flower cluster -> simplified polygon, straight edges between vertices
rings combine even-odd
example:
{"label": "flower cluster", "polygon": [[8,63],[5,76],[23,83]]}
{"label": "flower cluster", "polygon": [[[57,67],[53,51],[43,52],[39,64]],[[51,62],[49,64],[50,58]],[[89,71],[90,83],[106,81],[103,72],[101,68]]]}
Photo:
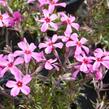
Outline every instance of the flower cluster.
{"label": "flower cluster", "polygon": [[[70,80],[75,80],[77,77],[78,73],[82,72],[88,75],[91,75],[91,77],[95,77],[98,81],[99,80],[103,78],[103,72],[107,69],[109,69],[109,52],[98,48],[94,51],[91,51],[87,46],[87,39],[83,37],[80,38],[78,34],[74,31],[79,31],[79,27],[80,27],[78,23],[75,23],[75,17],[70,15],[65,14],[64,12],[58,13],[55,12],[55,7],[60,6],[65,7],[66,5],[67,4],[58,2],[58,0],[38,0],[41,8],[43,9],[41,15],[41,19],[35,19],[41,24],[40,31],[44,33],[48,30],[53,29],[51,30],[57,31],[57,34],[55,34],[50,38],[45,36],[45,40],[44,42],[40,42],[38,46],[37,46],[33,43],[29,44],[25,37],[22,41],[21,40],[18,44],[19,50],[14,51],[14,52],[7,55],[0,54],[0,77],[2,78],[8,70],[13,76],[14,74],[15,80],[9,80],[6,84],[7,88],[12,88],[11,93],[12,96],[17,96],[20,92],[20,91],[26,95],[30,94],[30,89],[27,85],[31,80],[34,72],[27,70],[25,70],[29,72],[23,72],[22,67],[26,65],[27,66],[32,62],[34,62],[43,68],[49,71],[54,70],[59,71],[60,69],[65,73],[70,68],[67,66],[71,66],[70,69],[73,69],[73,72],[69,72],[71,73],[70,78]],[[0,27],[13,27],[17,25],[21,22],[22,18],[22,16],[19,11],[15,11],[17,12],[13,12],[11,16],[10,16],[8,12],[1,14],[0,15]],[[61,59],[60,53],[63,49],[64,51],[64,59]],[[59,27],[64,26],[65,28],[59,34],[58,32],[61,28]],[[6,6],[5,0],[0,2],[1,5]],[[27,3],[33,3],[36,1],[34,0],[28,0]],[[69,57],[72,57],[73,61],[73,62],[70,61]],[[64,79],[67,78],[64,75]],[[40,51],[41,52],[36,52],[36,51]],[[65,63],[68,62],[67,64]]]}
{"label": "flower cluster", "polygon": [[12,27],[19,24],[21,21],[22,17],[20,13],[21,12],[15,11],[17,12],[13,12],[12,16],[11,16],[7,13],[0,14],[0,27]]}

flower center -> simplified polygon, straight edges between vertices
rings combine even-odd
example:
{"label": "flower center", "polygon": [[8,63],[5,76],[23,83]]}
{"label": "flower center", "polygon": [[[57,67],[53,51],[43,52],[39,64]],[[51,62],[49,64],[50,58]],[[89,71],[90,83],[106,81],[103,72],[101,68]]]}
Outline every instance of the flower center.
{"label": "flower center", "polygon": [[77,43],[78,46],[81,46],[81,42],[79,40]]}
{"label": "flower center", "polygon": [[69,37],[67,37],[68,39],[68,41],[72,41],[73,40]]}
{"label": "flower center", "polygon": [[97,61],[102,61],[102,58],[97,58]]}
{"label": "flower center", "polygon": [[11,63],[8,64],[8,67],[12,67],[13,65],[12,61]]}
{"label": "flower center", "polygon": [[53,46],[53,43],[51,42],[47,45],[52,46]]}
{"label": "flower center", "polygon": [[88,60],[86,59],[85,59],[82,61],[86,64],[88,64]]}
{"label": "flower center", "polygon": [[25,50],[25,54],[31,54],[31,51],[29,50]]}
{"label": "flower center", "polygon": [[18,87],[22,87],[22,82],[18,81],[17,84]]}
{"label": "flower center", "polygon": [[4,19],[3,18],[2,14],[1,16],[0,14],[0,20]]}
{"label": "flower center", "polygon": [[69,19],[67,19],[67,23],[70,24],[71,23]]}
{"label": "flower center", "polygon": [[50,23],[51,19],[50,21],[50,18],[46,17],[48,18],[45,18],[45,21],[48,23]]}

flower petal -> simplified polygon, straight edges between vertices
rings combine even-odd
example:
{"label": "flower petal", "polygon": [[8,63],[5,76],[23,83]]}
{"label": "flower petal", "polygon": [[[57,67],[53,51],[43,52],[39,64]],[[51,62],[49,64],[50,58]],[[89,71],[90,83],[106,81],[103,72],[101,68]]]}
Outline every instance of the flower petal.
{"label": "flower petal", "polygon": [[36,53],[32,53],[32,57],[38,62],[42,61],[44,59],[44,55],[43,52],[38,53],[34,52]]}
{"label": "flower petal", "polygon": [[0,77],[3,77],[4,75],[8,70],[8,68],[6,66],[0,73]]}
{"label": "flower petal", "polygon": [[48,46],[45,50],[46,55],[47,54],[50,54],[51,53],[53,49],[52,46]]}
{"label": "flower petal", "polygon": [[89,48],[83,45],[82,47],[88,55],[89,52]]}
{"label": "flower petal", "polygon": [[53,69],[53,66],[48,62],[46,62],[45,65],[45,69],[49,70]]}
{"label": "flower petal", "polygon": [[27,55],[26,53],[24,56],[25,63],[29,63],[31,59],[32,58],[30,54]]}
{"label": "flower petal", "polygon": [[45,17],[49,17],[49,11],[45,9],[44,8],[43,13]]}
{"label": "flower petal", "polygon": [[50,14],[51,13],[54,11],[55,7],[55,5],[49,4],[49,10],[48,8]]}
{"label": "flower petal", "polygon": [[80,26],[79,25],[78,23],[73,23],[71,24],[73,28],[74,28],[78,31]]}
{"label": "flower petal", "polygon": [[86,38],[81,38],[80,42],[82,43],[80,44],[86,44],[87,40]]}
{"label": "flower petal", "polygon": [[80,55],[78,54],[82,53],[82,51],[81,47],[77,46],[76,45],[75,55]]}
{"label": "flower petal", "polygon": [[72,80],[76,80],[77,76],[79,72],[79,70],[77,70],[73,72],[72,75]]}
{"label": "flower petal", "polygon": [[80,55],[75,55],[76,60],[80,62],[83,62],[84,57],[83,57]]}
{"label": "flower petal", "polygon": [[29,50],[34,51],[36,48],[35,44],[33,43],[32,42],[29,46]]}
{"label": "flower petal", "polygon": [[72,31],[71,25],[68,24],[66,28],[65,33],[69,34],[73,32]]}
{"label": "flower petal", "polygon": [[109,68],[109,61],[103,61],[102,63],[108,70]]}
{"label": "flower petal", "polygon": [[43,43],[40,43],[39,45],[39,49],[47,47],[47,44]]}
{"label": "flower petal", "polygon": [[98,70],[98,72],[97,70],[95,75],[97,80],[101,80],[103,77],[102,71]]}
{"label": "flower petal", "polygon": [[56,42],[58,38],[56,34],[54,36],[53,34],[52,41],[54,44]]}
{"label": "flower petal", "polygon": [[7,66],[7,65],[9,62],[5,60],[1,61],[3,60],[0,60],[0,66]]}
{"label": "flower petal", "polygon": [[24,85],[24,87],[23,85],[21,89],[22,93],[24,93],[26,95],[28,95],[30,92],[30,88],[28,86]]}
{"label": "flower petal", "polygon": [[23,51],[16,50],[14,53],[14,57],[20,56],[23,55]]}
{"label": "flower petal", "polygon": [[12,66],[14,67],[10,68],[11,73],[14,75],[16,80],[20,80],[21,78],[22,73],[16,66]]}
{"label": "flower petal", "polygon": [[46,31],[48,28],[48,24],[47,23],[43,23],[41,29],[42,32],[46,32]]}
{"label": "flower petal", "polygon": [[50,25],[55,31],[59,28],[58,27],[55,23],[51,22]]}
{"label": "flower petal", "polygon": [[100,66],[101,63],[96,61],[95,62],[93,65],[93,70],[97,70]]}
{"label": "flower petal", "polygon": [[21,71],[18,69],[14,69],[15,73],[13,74],[15,77],[16,81],[22,81],[22,75],[23,75]]}
{"label": "flower petal", "polygon": [[66,43],[66,47],[76,46],[74,45],[76,45],[74,41],[69,41]]}
{"label": "flower petal", "polygon": [[24,63],[24,59],[19,57],[14,61],[14,65],[18,65]]}
{"label": "flower petal", "polygon": [[9,62],[13,62],[14,60],[14,55],[13,54],[9,54],[8,57]]}
{"label": "flower petal", "polygon": [[79,37],[77,33],[73,33],[70,38],[75,41],[78,41],[78,37]]}
{"label": "flower petal", "polygon": [[54,46],[55,48],[59,48],[62,49],[63,45],[63,43],[59,42],[60,43],[55,43]]}
{"label": "flower petal", "polygon": [[16,82],[11,80],[9,80],[6,84],[6,85],[8,88],[12,88],[16,86]]}
{"label": "flower petal", "polygon": [[27,47],[26,43],[23,41],[22,41],[18,43],[18,47],[23,50],[25,50]]}
{"label": "flower petal", "polygon": [[70,19],[72,23],[74,22],[76,18],[74,16],[70,16]]}
{"label": "flower petal", "polygon": [[60,3],[56,4],[56,6],[59,6],[66,7],[66,3]]}
{"label": "flower petal", "polygon": [[14,97],[18,95],[20,91],[20,88],[16,87],[12,88],[11,92],[11,96],[15,96]]}
{"label": "flower petal", "polygon": [[27,84],[32,80],[30,79],[32,79],[30,75],[25,75],[22,80],[24,82],[22,83],[26,85]]}
{"label": "flower petal", "polygon": [[50,18],[52,21],[56,19],[57,19],[57,15],[56,14],[52,14],[50,17]]}
{"label": "flower petal", "polygon": [[82,64],[80,67],[80,71],[83,71],[81,72],[87,73],[88,70],[86,64]]}

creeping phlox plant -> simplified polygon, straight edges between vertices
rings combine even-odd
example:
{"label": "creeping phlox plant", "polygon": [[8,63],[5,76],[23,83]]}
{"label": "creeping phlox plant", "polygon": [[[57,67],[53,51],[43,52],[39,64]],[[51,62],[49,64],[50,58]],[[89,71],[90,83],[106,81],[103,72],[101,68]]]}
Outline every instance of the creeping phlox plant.
{"label": "creeping phlox plant", "polygon": [[[74,16],[65,14],[65,12],[56,12],[55,8],[57,8],[57,6],[65,7],[67,3],[60,3],[59,0],[38,0],[38,1],[40,5],[41,12],[40,10],[41,17],[39,18],[36,17],[34,20],[40,24],[40,30],[44,35],[45,33],[45,39],[42,43],[41,41],[37,47],[33,42],[29,44],[25,37],[23,40],[18,43],[18,45],[19,49],[6,55],[1,54],[0,57],[0,77],[2,78],[7,71],[8,71],[14,75],[14,79],[7,82],[6,85],[9,88],[11,88],[11,95],[13,96],[17,96],[20,92],[20,91],[26,95],[30,94],[30,89],[28,85],[32,79],[35,73],[28,69],[24,72],[21,68],[26,65],[28,67],[31,62],[35,62],[41,69],[45,69],[49,71],[52,70],[58,72],[58,71],[63,72],[59,78],[63,80],[72,80],[72,81],[76,80],[79,73],[84,73],[89,76],[89,77],[94,78],[97,80],[101,80],[103,78],[105,70],[109,68],[109,52],[98,48],[93,51],[88,47],[87,46],[87,39],[83,37],[80,38],[78,34],[76,33],[78,32],[80,27],[78,23],[75,22],[75,18]],[[0,27],[8,27],[13,28],[17,27],[23,19],[23,15],[18,11],[13,12],[7,11],[4,13],[0,13]],[[51,30],[51,29],[57,33],[58,34],[54,34],[51,38],[46,35],[47,30]],[[4,0],[0,0],[0,5],[1,5],[7,9],[9,9],[8,3]],[[28,0],[27,3],[34,3],[37,1],[33,0]],[[67,72],[69,72],[69,75],[66,75]],[[62,30],[61,27],[65,27]]]}

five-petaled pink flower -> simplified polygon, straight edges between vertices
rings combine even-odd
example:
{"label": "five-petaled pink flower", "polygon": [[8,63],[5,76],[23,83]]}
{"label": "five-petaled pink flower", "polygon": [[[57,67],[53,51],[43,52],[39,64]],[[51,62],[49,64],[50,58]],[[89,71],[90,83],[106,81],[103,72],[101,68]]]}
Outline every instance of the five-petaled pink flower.
{"label": "five-petaled pink flower", "polygon": [[85,43],[86,45],[87,39],[85,38],[81,38],[79,41],[78,36],[79,35],[73,35],[72,39],[73,37],[73,41],[71,42],[71,46],[76,46],[75,55],[78,55],[83,52],[83,49],[88,55],[89,51],[89,48],[84,45]]}
{"label": "five-petaled pink flower", "polygon": [[10,80],[6,83],[6,85],[8,88],[12,88],[11,91],[11,96],[17,96],[20,92],[20,91],[26,95],[28,95],[30,93],[30,89],[27,85],[31,80],[32,79],[30,75],[25,75],[22,79],[22,76],[18,73],[15,77],[16,81]]}
{"label": "five-petaled pink flower", "polygon": [[[30,45],[28,44],[27,40],[24,38],[24,40],[18,43],[18,46],[21,50],[17,50],[14,53],[15,58],[16,56],[23,56],[24,57],[25,63],[29,63],[32,57],[38,62],[41,61],[42,58],[42,53],[37,53],[37,52],[34,52],[34,50],[36,49],[36,46],[34,45],[34,43],[31,43]],[[22,51],[21,51],[22,50]]]}
{"label": "five-petaled pink flower", "polygon": [[80,24],[73,22],[75,21],[75,17],[70,15],[70,16],[65,15],[67,14],[61,13],[60,12],[62,24],[68,25],[67,26],[65,32],[66,33],[72,33],[72,27],[78,31],[80,26],[78,25]]}
{"label": "five-petaled pink flower", "polygon": [[91,57],[88,57],[84,54],[76,56],[75,55],[76,60],[80,63],[80,71],[85,72],[83,73],[88,73],[92,62]]}
{"label": "five-petaled pink flower", "polygon": [[57,19],[57,15],[55,14],[53,14],[50,16],[48,11],[47,10],[43,10],[44,18],[43,18],[37,21],[39,21],[43,23],[41,29],[42,32],[44,32],[50,27],[51,27],[55,30],[59,29],[58,28],[57,24],[53,22],[53,21]]}
{"label": "five-petaled pink flower", "polygon": [[10,16],[6,13],[2,14],[0,14],[0,27],[8,27],[10,22]]}
{"label": "five-petaled pink flower", "polygon": [[13,54],[10,54],[6,57],[8,58],[4,60],[0,60],[0,66],[4,67],[3,68],[1,72],[0,73],[0,77],[3,77],[5,73],[5,72],[9,70],[13,75],[17,73],[15,72],[20,72],[18,73],[22,72],[15,66],[21,64],[24,62],[23,58],[18,57],[18,58],[15,59]]}
{"label": "five-petaled pink flower", "polygon": [[102,49],[98,48],[100,49],[96,49],[94,52],[94,57],[91,58],[95,61],[93,65],[93,70],[96,70],[103,65],[105,67],[108,69],[109,69],[109,55],[106,55],[106,51],[105,53]]}
{"label": "five-petaled pink flower", "polygon": [[58,72],[59,68],[57,65],[59,64],[55,61],[57,61],[57,59],[48,59],[50,60],[46,60],[45,63],[45,69],[50,70],[52,70],[54,67]]}
{"label": "five-petaled pink flower", "polygon": [[56,44],[57,39],[58,41],[58,37],[55,33],[55,35],[53,35],[52,39],[48,39],[45,43],[40,43],[39,46],[40,50],[41,48],[45,48],[45,52],[46,54],[50,54],[55,48],[59,48],[62,49],[63,45],[63,43],[61,42],[57,42]]}

